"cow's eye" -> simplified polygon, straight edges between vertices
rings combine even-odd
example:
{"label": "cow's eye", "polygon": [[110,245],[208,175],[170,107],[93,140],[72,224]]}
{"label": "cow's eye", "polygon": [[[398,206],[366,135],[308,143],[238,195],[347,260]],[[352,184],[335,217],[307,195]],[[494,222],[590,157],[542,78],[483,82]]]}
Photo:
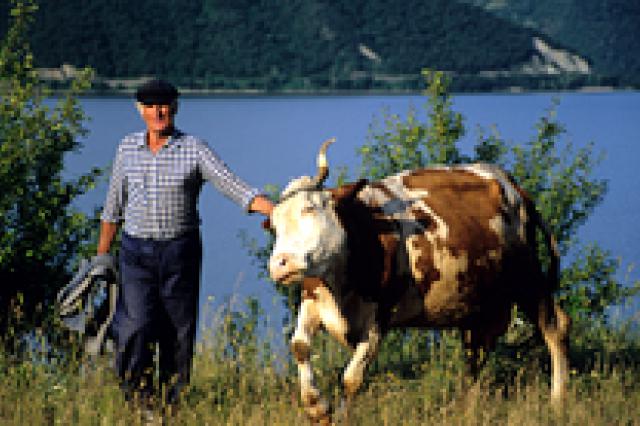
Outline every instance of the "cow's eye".
{"label": "cow's eye", "polygon": [[301,214],[304,215],[312,214],[316,211],[315,210],[314,206],[310,205],[309,205],[302,207]]}

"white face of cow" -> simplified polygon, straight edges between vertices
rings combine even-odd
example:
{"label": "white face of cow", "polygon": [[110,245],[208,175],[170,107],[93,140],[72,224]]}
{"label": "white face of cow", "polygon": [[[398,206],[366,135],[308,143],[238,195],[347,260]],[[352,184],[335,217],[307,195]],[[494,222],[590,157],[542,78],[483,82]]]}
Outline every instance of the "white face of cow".
{"label": "white face of cow", "polygon": [[305,276],[323,277],[340,258],[346,255],[346,235],[335,212],[335,203],[329,191],[313,190],[302,190],[289,197],[276,206],[271,217],[271,227],[275,232],[276,238],[269,264],[271,278],[283,284],[288,284],[301,281]]}

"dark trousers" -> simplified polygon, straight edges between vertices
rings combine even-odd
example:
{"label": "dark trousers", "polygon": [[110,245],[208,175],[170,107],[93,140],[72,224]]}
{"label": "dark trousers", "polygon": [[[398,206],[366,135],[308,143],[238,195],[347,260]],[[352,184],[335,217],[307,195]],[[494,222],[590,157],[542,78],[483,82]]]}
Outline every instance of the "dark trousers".
{"label": "dark trousers", "polygon": [[[116,369],[128,400],[138,393],[142,399],[162,396],[165,402],[172,403],[176,402],[182,387],[189,382],[196,326],[202,253],[201,241],[199,232],[193,232],[173,240],[163,241],[134,238],[123,233],[120,256],[121,287],[112,329],[116,343]],[[154,387],[154,355],[157,342],[159,349],[159,368],[158,375],[160,388]]]}

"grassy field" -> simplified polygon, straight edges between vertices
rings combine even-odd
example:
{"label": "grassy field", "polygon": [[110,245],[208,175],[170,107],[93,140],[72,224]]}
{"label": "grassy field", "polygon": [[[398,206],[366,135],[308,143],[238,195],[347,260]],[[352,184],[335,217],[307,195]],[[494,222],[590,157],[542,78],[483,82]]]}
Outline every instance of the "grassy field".
{"label": "grassy field", "polygon": [[[431,424],[454,425],[631,425],[640,424],[640,375],[636,364],[625,362],[610,363],[601,355],[584,371],[572,370],[568,396],[562,410],[554,411],[549,402],[548,376],[540,368],[521,366],[497,380],[495,362],[490,362],[477,383],[464,373],[461,349],[450,339],[443,339],[447,343],[432,344],[428,354],[407,354],[404,363],[414,363],[411,377],[402,377],[393,363],[377,365],[360,392],[350,413],[349,425],[416,425]],[[296,373],[286,350],[271,349],[268,338],[257,338],[253,322],[245,317],[228,315],[220,321],[207,327],[198,345],[194,363],[192,383],[177,411],[164,419],[165,424],[240,425],[295,425],[307,423],[299,402]],[[0,356],[0,424],[17,425],[119,425],[144,424],[141,415],[124,401],[111,367],[111,356],[91,360],[69,357],[52,358],[35,352],[27,359],[13,359],[8,353]],[[318,385],[335,407],[339,405],[341,368],[348,354],[329,339],[321,338],[316,340],[314,356]],[[162,414],[157,411],[157,425],[162,423]],[[346,423],[338,415],[337,422]]]}
{"label": "grassy field", "polygon": [[[564,412],[555,413],[549,405],[546,380],[537,379],[518,386],[506,395],[501,390],[490,386],[474,385],[452,372],[453,386],[441,388],[434,385],[429,374],[417,380],[406,381],[390,378],[375,378],[358,397],[350,417],[351,424],[393,425],[449,424],[454,425],[503,424],[525,425],[556,424],[590,425],[640,424],[640,389],[632,371],[614,371],[607,373],[573,377]],[[141,424],[141,417],[123,401],[113,376],[103,361],[82,372],[52,373],[33,365],[24,364],[3,374],[0,407],[0,423],[20,425],[54,424],[121,425]],[[189,394],[177,413],[168,422],[172,424],[292,425],[306,423],[298,404],[296,385],[270,371],[252,369],[231,374],[225,366],[215,366],[201,354],[197,360],[196,377]]]}

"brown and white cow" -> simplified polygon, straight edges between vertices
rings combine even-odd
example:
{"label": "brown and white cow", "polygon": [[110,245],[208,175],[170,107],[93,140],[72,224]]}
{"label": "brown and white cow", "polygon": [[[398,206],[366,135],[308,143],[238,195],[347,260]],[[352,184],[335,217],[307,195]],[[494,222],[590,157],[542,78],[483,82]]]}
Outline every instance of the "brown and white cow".
{"label": "brown and white cow", "polygon": [[[570,319],[553,300],[552,293],[558,286],[558,254],[554,239],[546,229],[531,200],[502,169],[486,164],[432,167],[400,173],[375,182],[364,181],[332,189],[322,189],[328,171],[325,152],[331,140],[324,143],[318,157],[319,172],[314,178],[304,177],[292,181],[285,190],[271,217],[271,228],[275,233],[275,242],[269,264],[271,278],[283,284],[302,282],[302,300],[291,347],[298,365],[302,402],[310,419],[324,423],[330,420],[329,410],[314,383],[310,357],[311,338],[321,326],[354,352],[342,379],[347,403],[362,383],[365,370],[375,355],[381,339],[389,329],[400,327],[454,327],[465,331],[465,345],[472,355],[491,349],[497,337],[504,333],[509,322],[512,304],[516,303],[540,329],[551,354],[552,364],[551,400],[558,401],[563,397],[568,374],[566,341]],[[535,236],[539,230],[543,233],[550,262],[545,271],[538,259]]]}

